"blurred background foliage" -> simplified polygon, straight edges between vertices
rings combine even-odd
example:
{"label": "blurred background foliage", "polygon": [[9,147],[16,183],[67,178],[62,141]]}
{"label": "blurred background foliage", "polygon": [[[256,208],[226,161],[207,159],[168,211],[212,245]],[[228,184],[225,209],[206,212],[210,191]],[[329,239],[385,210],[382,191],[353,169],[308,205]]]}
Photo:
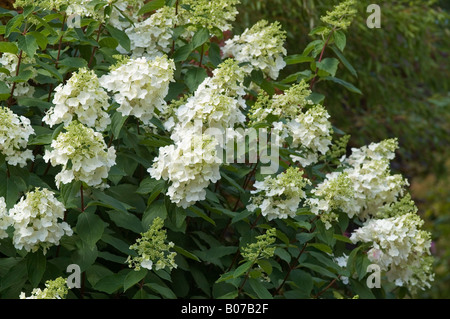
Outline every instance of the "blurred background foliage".
{"label": "blurred background foliage", "polygon": [[[367,13],[367,6],[375,1],[358,1],[358,16],[348,31],[345,56],[358,72],[357,78],[341,66],[336,76],[353,84],[362,91],[362,95],[352,93],[329,81],[317,82],[313,91],[327,95],[325,103],[334,125],[352,136],[349,146],[358,146],[398,136],[401,149],[397,155],[393,169],[405,175],[413,185],[413,195],[434,237],[434,253],[437,257],[435,287],[423,294],[423,298],[450,298],[450,195],[450,166],[448,160],[450,147],[450,91],[449,87],[450,31],[450,1],[401,0],[397,1],[378,1],[381,8],[381,29],[369,29],[365,21],[371,13]],[[281,22],[288,35],[287,46],[288,54],[300,53],[310,41],[314,40],[308,34],[313,28],[322,25],[320,18],[332,5],[341,2],[334,0],[241,0],[240,12],[233,32],[237,34],[261,19]],[[289,65],[280,76],[280,81],[289,75],[302,70],[302,65]],[[333,56],[333,52],[328,47],[324,57]]]}

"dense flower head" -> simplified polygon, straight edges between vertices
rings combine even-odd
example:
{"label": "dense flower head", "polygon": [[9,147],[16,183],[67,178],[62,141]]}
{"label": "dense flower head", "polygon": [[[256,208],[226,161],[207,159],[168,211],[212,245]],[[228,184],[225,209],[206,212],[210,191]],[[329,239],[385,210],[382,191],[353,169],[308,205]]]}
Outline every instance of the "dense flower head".
{"label": "dense flower head", "polygon": [[[0,58],[0,67],[4,68],[9,74],[0,71],[0,80],[7,85],[7,87],[11,89],[13,85],[13,82],[7,81],[7,78],[12,77],[16,75],[17,68],[19,57],[15,54],[4,52]],[[35,91],[34,87],[27,82],[16,82],[13,94],[13,96],[18,97],[32,97]],[[23,51],[22,56],[20,71],[22,72],[26,70],[31,71],[33,79],[37,74],[37,70],[31,65],[35,64],[35,58],[29,58]]]}
{"label": "dense flower head", "polygon": [[65,128],[66,132],[60,133],[56,139],[52,141],[51,147],[52,151],[46,150],[44,160],[54,166],[59,165],[63,165],[62,171],[55,176],[55,180],[58,187],[60,183],[67,184],[74,180],[84,182],[88,185],[100,188],[108,187],[102,180],[107,178],[110,168],[115,164],[116,154],[115,150],[112,146],[108,148],[101,134],[77,122],[72,122]]}
{"label": "dense flower head", "polygon": [[8,235],[6,231],[7,229],[10,225],[10,220],[7,209],[5,199],[4,197],[0,197],[0,239],[2,239],[8,237]]}
{"label": "dense flower head", "polygon": [[331,223],[338,220],[338,216],[337,211],[340,210],[344,212],[353,211],[354,191],[352,185],[352,180],[349,178],[347,173],[335,172],[327,174],[325,180],[310,192],[314,195],[314,197],[308,198],[306,202],[311,207],[311,212],[319,216],[327,229],[331,227]]}
{"label": "dense flower head", "polygon": [[[337,220],[336,210],[339,210],[345,213],[351,218],[355,216],[362,220],[375,216],[383,205],[396,202],[399,196],[403,196],[404,188],[409,183],[399,174],[391,175],[389,167],[389,160],[394,157],[394,151],[396,147],[396,140],[387,140],[380,143],[373,143],[358,149],[353,149],[353,154],[348,157],[342,157],[341,172],[334,172],[326,175],[325,180],[321,183],[311,192],[318,197],[307,200],[315,214],[324,214],[321,218],[328,221],[327,226],[330,227],[329,221]],[[329,196],[326,194],[334,194]]]}
{"label": "dense flower head", "polygon": [[130,39],[130,46],[133,57],[141,57],[143,56],[150,59],[159,56],[161,56],[170,51],[172,45],[173,29],[177,23],[178,20],[175,12],[175,8],[166,6],[159,9],[148,18],[129,27],[125,31]]}
{"label": "dense flower head", "polygon": [[29,119],[23,116],[19,116],[14,113],[7,107],[0,107],[0,153],[5,155],[7,163],[14,166],[19,165],[23,168],[26,164],[27,160],[35,160],[31,150],[25,150],[30,136],[31,135],[35,134],[35,132],[30,123],[31,123]]}
{"label": "dense flower head", "polygon": [[310,184],[309,180],[303,177],[303,172],[298,168],[290,167],[285,171],[274,178],[269,176],[268,176],[262,181],[256,181],[254,184],[255,190],[250,192],[254,194],[251,198],[251,203],[246,207],[250,211],[254,211],[260,207],[262,215],[267,217],[268,221],[276,218],[283,219],[290,217],[295,217],[301,200],[306,197],[305,191],[304,189],[306,185]]}
{"label": "dense flower head", "polygon": [[173,81],[173,77],[175,66],[173,61],[165,56],[157,57],[152,60],[147,60],[145,57],[129,59],[127,63],[123,63],[118,67],[112,69],[110,73],[105,75],[100,78],[101,85],[109,91],[114,92],[114,100],[121,106],[116,110],[120,112],[125,116],[132,115],[138,118],[145,124],[149,123],[155,113],[155,108],[162,111],[167,105],[164,99],[168,92],[169,83]]}
{"label": "dense flower head", "polygon": [[140,18],[137,14],[139,10],[144,4],[144,2],[140,0],[129,0],[127,1],[119,0],[114,2],[114,7],[111,11],[109,18],[108,23],[118,29],[123,31],[129,28],[134,24],[138,23]]}
{"label": "dense flower head", "polygon": [[270,24],[265,20],[261,20],[249,29],[246,29],[241,35],[237,35],[226,41],[223,50],[223,56],[233,57],[240,63],[249,63],[243,67],[246,72],[251,73],[253,69],[260,70],[272,79],[277,79],[280,70],[284,68],[286,64],[283,58],[287,53],[286,49],[283,47],[286,36],[286,32],[281,30],[281,25],[277,22]]}
{"label": "dense flower head", "polygon": [[186,208],[207,197],[205,189],[210,183],[214,183],[220,179],[220,174],[219,169],[222,162],[217,153],[217,142],[213,136],[201,134],[197,134],[189,130],[183,130],[184,135],[180,135],[180,140],[175,144],[159,148],[159,155],[154,160],[154,165],[147,170],[151,176],[157,180],[162,179],[170,181],[171,185],[168,189],[167,194],[172,202],[181,207]]}
{"label": "dense flower head", "polygon": [[50,280],[46,281],[45,287],[42,291],[39,287],[34,289],[33,290],[30,297],[26,297],[25,293],[23,291],[20,295],[20,299],[65,299],[68,293],[68,287],[66,281],[63,277],[59,277],[54,280]]}
{"label": "dense flower head", "polygon": [[340,29],[345,30],[349,27],[353,20],[353,19],[357,12],[355,8],[356,2],[355,0],[345,0],[340,3],[334,7],[333,11],[327,11],[326,15],[321,17],[322,22],[328,24],[332,29],[326,27],[326,29],[320,33],[325,36],[329,34],[333,28],[334,29]]}
{"label": "dense flower head", "polygon": [[23,8],[27,6],[34,5],[47,10],[51,10],[56,9],[54,10],[59,10],[61,6],[68,4],[68,0],[18,0],[14,1],[14,7],[17,8],[21,7]]}
{"label": "dense flower head", "polygon": [[232,29],[232,23],[238,13],[236,5],[240,3],[240,0],[217,0],[213,1],[207,0],[182,0],[179,10],[183,25],[188,25],[187,28],[190,31],[196,31],[198,26],[206,28],[212,33],[214,33],[214,29],[218,29],[223,32]]}
{"label": "dense flower head", "polygon": [[99,80],[94,71],[86,68],[81,68],[70,77],[66,84],[61,84],[56,87],[53,102],[55,106],[49,109],[43,119],[43,121],[51,126],[62,123],[66,126],[75,119],[84,125],[95,128],[98,131],[104,131],[111,122],[110,118],[107,112],[110,105],[108,94],[100,85]]}
{"label": "dense flower head", "polygon": [[342,160],[345,172],[347,173],[352,182],[355,193],[354,204],[354,209],[346,212],[350,218],[356,215],[361,219],[366,219],[376,213],[380,207],[387,203],[392,203],[396,201],[398,197],[403,195],[405,186],[409,186],[408,182],[399,174],[391,175],[390,168],[390,160],[394,158],[398,143],[396,139],[390,139],[377,143],[373,143],[368,146],[364,146],[359,149],[352,149],[352,153],[349,157]]}
{"label": "dense flower head", "polygon": [[420,229],[424,222],[415,212],[411,212],[393,217],[381,219],[370,219],[362,227],[355,230],[350,239],[355,243],[359,242],[366,243],[370,243],[371,247],[368,251],[367,255],[370,261],[380,266],[381,270],[386,272],[387,277],[389,281],[394,282],[398,286],[406,286],[413,289],[418,288],[423,289],[431,287],[430,283],[435,278],[431,271],[432,258],[430,255],[431,239],[429,233]]}
{"label": "dense flower head", "polygon": [[159,270],[167,267],[171,270],[178,267],[174,260],[176,253],[169,250],[174,247],[174,242],[167,242],[167,237],[166,230],[162,229],[164,225],[164,221],[160,217],[156,217],[152,222],[147,232],[141,234],[141,238],[137,239],[135,244],[131,245],[130,249],[136,251],[139,256],[135,257],[128,256],[127,262],[131,268],[134,268],[137,272],[142,268]]}
{"label": "dense flower head", "polygon": [[245,247],[242,247],[241,252],[242,255],[245,260],[254,262],[259,259],[266,259],[270,258],[274,255],[276,247],[272,245],[276,242],[276,228],[271,228],[266,231],[266,233],[258,236],[256,236],[256,242],[247,244]]}
{"label": "dense flower head", "polygon": [[34,191],[28,192],[9,212],[9,217],[14,230],[13,243],[18,250],[23,249],[34,252],[42,248],[45,254],[49,247],[59,244],[60,239],[65,235],[72,236],[72,231],[69,225],[65,222],[60,222],[64,217],[65,208],[63,204],[56,199],[53,192],[47,189],[40,189],[38,188]]}
{"label": "dense flower head", "polygon": [[245,75],[234,60],[229,59],[224,62],[213,72],[213,76],[205,79],[199,86],[193,95],[186,100],[186,103],[178,107],[176,114],[177,120],[184,126],[196,120],[201,120],[207,127],[230,128],[237,124],[245,122],[245,116],[241,110],[246,108],[245,100],[242,98],[245,93],[242,84]]}
{"label": "dense flower head", "polygon": [[294,161],[299,161],[302,166],[307,166],[317,162],[318,160],[318,153],[326,154],[331,144],[331,136],[333,132],[331,122],[327,119],[331,116],[322,105],[314,105],[304,113],[300,113],[295,119],[287,123],[288,135],[293,138],[292,145],[295,148],[302,148],[302,156],[290,155]]}
{"label": "dense flower head", "polygon": [[269,116],[272,116],[278,119],[292,120],[296,118],[305,107],[313,104],[313,102],[307,98],[312,94],[309,86],[303,79],[301,82],[292,86],[282,94],[275,95],[271,98],[264,90],[259,94],[256,102],[251,108],[249,112],[249,117],[252,123],[262,123],[267,122]]}

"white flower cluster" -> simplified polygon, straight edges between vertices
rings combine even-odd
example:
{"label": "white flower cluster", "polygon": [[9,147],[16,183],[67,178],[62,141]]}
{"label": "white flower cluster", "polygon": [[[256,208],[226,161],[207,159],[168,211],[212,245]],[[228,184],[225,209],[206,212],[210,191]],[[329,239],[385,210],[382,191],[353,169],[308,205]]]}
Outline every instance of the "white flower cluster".
{"label": "white flower cluster", "polygon": [[5,155],[7,163],[14,166],[16,165],[25,166],[27,160],[35,160],[31,150],[24,150],[27,146],[29,136],[36,133],[30,124],[30,120],[23,116],[19,116],[14,113],[8,108],[4,107],[0,107],[0,153]]}
{"label": "white flower cluster", "polygon": [[137,0],[133,0],[125,1],[119,0],[114,3],[114,8],[113,8],[109,17],[108,23],[114,27],[118,29],[123,31],[131,27],[133,22],[135,24],[139,22],[139,17],[137,14],[139,10],[144,4],[144,2]]}
{"label": "white flower cluster", "polygon": [[71,237],[72,231],[69,225],[65,222],[60,222],[64,217],[65,206],[56,199],[53,192],[46,189],[42,189],[37,188],[34,192],[28,192],[13,208],[9,210],[9,217],[14,228],[14,232],[13,241],[15,248],[34,252],[43,247],[44,255],[48,248],[54,245],[58,245],[60,240],[65,234]]}
{"label": "white flower cluster", "polygon": [[286,36],[286,32],[281,30],[281,25],[277,22],[270,24],[265,20],[261,20],[251,28],[244,31],[241,35],[237,35],[226,41],[222,50],[223,56],[233,57],[240,63],[250,63],[243,67],[246,72],[250,73],[254,69],[260,70],[274,80],[278,78],[279,71],[285,67],[286,63],[283,58],[287,53],[286,49],[283,47]]}
{"label": "white flower cluster", "polygon": [[309,98],[311,91],[308,84],[303,80],[300,83],[293,86],[282,94],[275,95],[271,98],[265,93],[261,93],[249,113],[249,117],[252,123],[266,123],[271,120],[275,130],[281,132],[281,138],[285,140],[288,136],[292,138],[291,144],[292,148],[298,151],[299,155],[291,155],[292,160],[300,162],[305,167],[317,162],[319,159],[319,152],[323,155],[327,153],[331,144],[332,126],[328,119],[330,116],[326,110],[322,105],[315,105]]}
{"label": "white flower cluster", "polygon": [[395,202],[399,196],[403,196],[404,188],[408,183],[400,174],[390,175],[389,160],[394,158],[394,152],[398,146],[397,140],[391,139],[377,143],[373,143],[358,149],[352,149],[353,154],[350,157],[342,159],[342,165],[343,171],[327,174],[325,180],[316,187],[312,192],[316,197],[308,199],[312,212],[318,215],[321,214],[321,219],[326,222],[327,227],[331,227],[330,222],[337,219],[336,210],[339,210],[345,213],[351,218],[356,216],[363,220],[375,215],[380,208],[385,204],[389,204]]}
{"label": "white flower cluster", "polygon": [[103,22],[104,20],[104,10],[95,11],[95,5],[91,4],[92,0],[72,0],[69,2],[68,0],[68,5],[66,9],[66,12],[67,16],[71,16],[90,17]]}
{"label": "white flower cluster", "polygon": [[298,168],[291,167],[274,178],[268,176],[262,181],[256,181],[254,184],[255,190],[250,192],[257,195],[251,197],[251,203],[246,207],[250,211],[254,211],[260,207],[262,215],[266,217],[269,221],[276,218],[283,219],[290,217],[295,217],[301,200],[306,197],[304,187],[311,182],[303,177],[303,172]]}
{"label": "white flower cluster", "polygon": [[100,78],[101,85],[109,91],[114,92],[114,99],[120,106],[117,110],[125,116],[132,115],[141,120],[144,124],[148,124],[154,115],[155,108],[161,111],[166,107],[166,103],[164,99],[168,92],[169,84],[173,79],[175,65],[173,61],[166,56],[162,56],[149,60],[142,58],[131,59],[122,61],[112,69],[110,73],[105,75]]}
{"label": "white flower cluster", "polygon": [[233,29],[231,23],[235,18],[238,13],[236,5],[240,3],[240,0],[216,0],[212,1],[208,0],[182,0],[179,10],[182,25],[187,25],[187,30],[193,32],[200,26],[208,29],[210,33],[214,33],[215,29],[219,29],[222,32]]}
{"label": "white flower cluster", "polygon": [[[6,80],[7,78],[15,76],[18,63],[18,56],[15,54],[4,52],[0,58],[0,67],[6,69],[9,75],[4,72],[0,72],[0,81],[4,82],[11,90],[13,83]],[[32,97],[35,91],[34,87],[27,82],[16,82],[15,88],[12,96],[19,97],[23,96],[28,97]],[[32,72],[32,78],[37,77],[37,72],[35,68],[30,65],[35,64],[35,59],[27,57],[25,53],[22,53],[21,70],[22,72],[27,70]]]}
{"label": "white flower cluster", "polygon": [[10,225],[10,220],[7,209],[5,199],[4,197],[0,197],[0,239],[2,239],[8,237],[8,235],[6,232],[7,229]]}
{"label": "white flower cluster", "polygon": [[180,106],[176,112],[176,116],[181,125],[184,126],[196,120],[200,120],[208,127],[215,127],[220,129],[233,128],[236,124],[245,122],[245,116],[241,110],[246,108],[245,100],[242,97],[246,94],[243,87],[244,73],[235,60],[229,59],[219,65],[213,72],[213,76],[205,79],[199,86],[192,97],[188,98],[185,104]]}
{"label": "white flower cluster", "polygon": [[67,184],[74,180],[84,181],[87,185],[100,188],[108,187],[102,180],[108,177],[108,173],[110,169],[115,163],[116,155],[114,147],[107,148],[102,135],[94,130],[76,122],[73,122],[65,128],[66,132],[60,133],[56,139],[52,141],[51,147],[52,151],[46,150],[44,156],[44,160],[51,163],[52,166],[63,165],[62,171],[55,176],[55,180],[58,187],[60,183]]}
{"label": "white flower cluster", "polygon": [[175,8],[166,6],[159,9],[147,19],[141,22],[136,22],[134,26],[129,27],[125,31],[130,39],[130,46],[133,57],[145,57],[150,59],[169,53],[170,49],[172,45],[173,29],[178,20],[175,13]]}
{"label": "white flower cluster", "polygon": [[389,281],[394,282],[398,286],[407,286],[414,289],[419,288],[423,289],[431,287],[430,282],[434,280],[434,276],[431,270],[432,262],[432,258],[430,254],[431,241],[429,233],[420,229],[424,222],[413,210],[412,212],[399,214],[397,216],[381,219],[369,219],[364,225],[353,232],[350,239],[355,243],[359,242],[370,243],[371,247],[367,254],[370,261],[380,266],[381,270],[386,272],[387,277]]}
{"label": "white flower cluster", "polygon": [[174,103],[178,107],[172,111],[173,115],[166,123],[165,128],[172,131],[171,139],[176,144],[160,148],[159,155],[155,160],[153,167],[149,169],[149,173],[156,179],[162,178],[171,182],[167,193],[174,203],[185,208],[193,204],[197,201],[205,199],[206,193],[205,188],[210,184],[220,180],[219,166],[223,163],[219,153],[223,145],[223,141],[216,139],[211,129],[215,128],[224,133],[226,128],[233,128],[236,124],[245,122],[245,117],[241,110],[246,106],[243,97],[245,92],[242,86],[244,74],[235,61],[230,59],[222,63],[213,73],[213,76],[204,80],[197,89],[193,96]]}
{"label": "white flower cluster", "polygon": [[299,156],[291,155],[291,157],[294,161],[298,161],[303,166],[307,166],[317,162],[319,157],[318,155],[319,151],[323,155],[327,153],[331,144],[332,126],[328,119],[330,116],[326,110],[322,105],[314,105],[304,113],[300,113],[295,119],[287,123],[288,133],[293,139],[292,145],[295,149],[300,146],[307,149],[303,150],[306,154]]}
{"label": "white flower cluster", "polygon": [[46,281],[45,288],[42,290],[38,288],[33,289],[30,296],[26,298],[26,294],[22,291],[19,297],[21,299],[65,299],[68,293],[67,280],[62,277],[58,277],[58,278],[54,280],[50,280]]}
{"label": "white flower cluster", "polygon": [[220,179],[220,174],[219,169],[221,161],[217,154],[217,142],[213,136],[192,133],[188,130],[184,130],[185,134],[182,141],[173,145],[166,146],[159,149],[159,156],[155,158],[153,166],[148,169],[148,171],[152,177],[158,180],[162,178],[171,182],[167,192],[172,202],[181,207],[186,208],[198,201],[206,199],[206,193],[205,189],[211,182],[214,183]]}
{"label": "white flower cluster", "polygon": [[98,131],[104,131],[111,122],[110,118],[107,112],[110,105],[108,94],[100,85],[99,80],[93,70],[89,70],[85,68],[81,68],[75,73],[71,77],[65,85],[61,84],[56,87],[53,102],[55,106],[49,109],[43,119],[43,121],[52,127],[57,124],[64,123],[66,127],[72,120],[77,120],[84,125],[95,128]]}

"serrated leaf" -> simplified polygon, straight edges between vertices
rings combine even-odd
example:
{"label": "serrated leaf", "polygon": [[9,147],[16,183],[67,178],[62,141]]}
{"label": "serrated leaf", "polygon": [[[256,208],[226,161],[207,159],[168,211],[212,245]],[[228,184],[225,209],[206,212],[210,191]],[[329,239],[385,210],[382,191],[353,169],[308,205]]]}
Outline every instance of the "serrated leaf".
{"label": "serrated leaf", "polygon": [[59,61],[58,64],[61,65],[70,67],[74,69],[78,69],[80,68],[87,67],[87,62],[83,58],[73,57],[68,57]]}
{"label": "serrated leaf", "polygon": [[248,261],[244,263],[237,268],[235,270],[233,273],[233,278],[237,278],[241,276],[247,272],[251,267],[253,264],[253,262],[252,261]]}
{"label": "serrated leaf", "polygon": [[148,2],[138,11],[138,15],[140,15],[162,8],[164,5],[165,7],[165,0],[152,0]]}
{"label": "serrated leaf", "polygon": [[33,58],[35,54],[37,49],[38,49],[38,45],[35,37],[30,33],[28,34],[19,36],[17,42],[18,40],[18,48],[26,53],[29,58]]}
{"label": "serrated leaf", "polygon": [[114,39],[118,40],[119,44],[127,51],[130,51],[131,42],[128,36],[125,32],[114,27],[109,24],[106,24],[106,28],[110,34]]}
{"label": "serrated leaf", "polygon": [[0,42],[0,52],[2,52],[16,54],[18,53],[18,48],[16,44],[17,43],[11,42]]}
{"label": "serrated leaf", "polygon": [[106,223],[98,216],[93,213],[87,212],[80,213],[78,217],[78,221],[76,227],[77,234],[80,236],[81,240],[85,242],[89,247],[94,247],[101,238],[106,227]]}
{"label": "serrated leaf", "polygon": [[138,271],[133,270],[129,272],[126,276],[124,280],[123,286],[124,288],[124,292],[136,284],[140,281],[147,275],[148,271],[147,269],[142,269]]}
{"label": "serrated leaf", "polygon": [[333,77],[334,77],[336,73],[338,68],[339,62],[336,58],[326,58],[321,61],[322,62],[317,62],[316,66],[321,70],[325,71],[331,75]]}
{"label": "serrated leaf", "polygon": [[334,77],[324,77],[322,79],[324,80],[328,80],[336,83],[339,84],[344,87],[348,90],[354,93],[356,93],[362,95],[362,92],[352,84],[345,81],[341,79]]}
{"label": "serrated leaf", "polygon": [[192,48],[194,49],[199,47],[209,40],[210,34],[209,35],[209,30],[206,28],[201,28],[196,32],[192,38],[191,45],[192,43]]}
{"label": "serrated leaf", "polygon": [[322,251],[326,253],[332,254],[332,249],[328,246],[324,244],[320,243],[309,243],[308,246],[310,246]]}
{"label": "serrated leaf", "polygon": [[197,88],[204,80],[204,79],[208,77],[206,70],[202,68],[198,67],[199,68],[194,68],[187,71],[184,78],[185,83],[191,92],[194,92]]}
{"label": "serrated leaf", "polygon": [[343,52],[346,46],[346,37],[345,33],[339,30],[340,31],[336,31],[333,36],[334,36],[334,40],[336,45],[339,49],[339,50]]}
{"label": "serrated leaf", "polygon": [[249,279],[249,283],[251,287],[260,299],[273,299],[272,295],[271,294],[267,289],[261,282],[259,279],[251,278]]}
{"label": "serrated leaf", "polygon": [[46,259],[42,252],[40,250],[34,253],[29,253],[26,258],[27,260],[28,278],[33,287],[37,287],[39,284],[43,276],[46,269]]}
{"label": "serrated leaf", "polygon": [[177,49],[174,54],[173,57],[174,62],[179,62],[184,61],[188,58],[190,54],[193,50],[192,44],[190,43],[189,43]]}

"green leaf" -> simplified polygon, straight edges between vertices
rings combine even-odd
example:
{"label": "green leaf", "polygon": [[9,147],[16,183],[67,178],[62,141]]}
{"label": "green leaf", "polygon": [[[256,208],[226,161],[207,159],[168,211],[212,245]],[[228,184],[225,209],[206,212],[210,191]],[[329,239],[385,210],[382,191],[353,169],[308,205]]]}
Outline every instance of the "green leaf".
{"label": "green leaf", "polygon": [[195,255],[191,253],[179,246],[176,246],[176,244],[173,248],[176,252],[190,259],[194,260],[198,262],[200,262],[200,259]]}
{"label": "green leaf", "polygon": [[18,48],[16,44],[17,43],[11,42],[0,42],[0,52],[4,52],[8,53],[17,54],[18,52]]}
{"label": "green leaf", "polygon": [[341,85],[351,92],[356,93],[362,95],[362,92],[352,84],[345,81],[341,79],[334,77],[324,77],[321,79],[331,81]]}
{"label": "green leaf", "polygon": [[121,211],[109,211],[108,214],[110,218],[116,225],[125,229],[127,229],[139,234],[145,231],[139,218],[136,216],[130,213]]}
{"label": "green leaf", "polygon": [[28,278],[33,287],[38,287],[39,284],[43,276],[46,269],[46,259],[41,250],[37,251],[37,252],[28,254],[26,259],[27,259]]}
{"label": "green leaf", "polygon": [[101,240],[106,243],[110,245],[119,251],[128,256],[128,255],[135,256],[136,254],[134,251],[129,248],[130,246],[131,245],[122,240],[118,238],[105,233],[102,237]]}
{"label": "green leaf", "polygon": [[339,49],[339,50],[343,52],[346,46],[346,36],[344,32],[340,31],[336,31],[334,34],[334,40],[336,45]]}
{"label": "green leaf", "polygon": [[77,69],[85,67],[87,67],[87,62],[83,58],[73,57],[68,57],[64,59],[63,59],[58,62],[59,65],[61,65],[73,68],[73,69]]}
{"label": "green leaf", "polygon": [[48,40],[46,36],[44,36],[41,32],[34,31],[27,33],[31,35],[36,39],[36,42],[41,50],[45,50],[48,44]]}
{"label": "green leaf", "polygon": [[351,286],[356,294],[359,295],[360,299],[376,299],[376,298],[372,292],[367,286],[368,285],[363,284],[356,280],[352,278],[349,278]]}
{"label": "green leaf", "polygon": [[10,91],[11,91],[8,87],[4,81],[0,82],[0,101],[7,100],[10,96]]}
{"label": "green leaf", "polygon": [[192,206],[188,208],[188,212],[191,212],[195,215],[214,225],[215,227],[216,225],[215,221],[208,216],[202,211],[196,207],[194,206]]}
{"label": "green leaf", "polygon": [[1,279],[0,292],[12,286],[17,285],[17,283],[21,281],[27,277],[27,265],[25,260],[22,260],[10,269],[6,275],[2,278]]}
{"label": "green leaf", "polygon": [[260,299],[273,299],[272,295],[271,294],[267,289],[261,282],[259,279],[251,278],[249,279],[249,283],[251,287]]}
{"label": "green leaf", "polygon": [[63,78],[61,74],[54,66],[49,64],[50,63],[39,61],[41,60],[36,59],[36,63],[45,70],[49,72],[52,75],[58,80],[61,82],[63,82]]}
{"label": "green leaf", "polygon": [[109,276],[113,274],[113,272],[107,268],[103,266],[95,264],[90,267],[86,270],[86,277],[89,283],[93,286],[95,286],[98,281],[103,278]]}
{"label": "green leaf", "polygon": [[314,264],[306,263],[301,263],[300,265],[301,267],[305,267],[314,271],[325,276],[330,277],[336,279],[337,277],[336,275],[324,268],[320,266]]}
{"label": "green leaf", "polygon": [[336,271],[337,272],[339,272],[341,269],[329,256],[324,254],[313,251],[309,251],[308,254],[313,257],[327,267],[332,269]]}
{"label": "green leaf", "polygon": [[103,47],[114,49],[117,48],[117,47],[119,44],[118,40],[112,37],[105,37],[99,40],[99,44],[102,48]]}
{"label": "green leaf", "polygon": [[357,72],[347,59],[345,57],[339,49],[333,46],[331,46],[331,48],[338,57],[339,59],[343,64],[350,72],[353,76],[358,77]]}
{"label": "green leaf", "polygon": [[316,66],[321,70],[325,71],[334,77],[336,73],[338,68],[339,62],[336,58],[326,58],[321,61],[322,62],[317,62]]}
{"label": "green leaf", "polygon": [[101,218],[93,213],[88,212],[79,213],[78,220],[76,227],[77,234],[80,236],[81,240],[85,242],[90,248],[94,247],[101,238],[105,229],[107,224],[103,222]]}
{"label": "green leaf", "polygon": [[308,246],[310,246],[322,251],[326,253],[332,254],[332,249],[328,246],[324,244],[320,243],[309,243]]}
{"label": "green leaf", "polygon": [[347,237],[342,235],[336,234],[333,235],[333,236],[336,240],[351,244],[353,244],[353,242]]}
{"label": "green leaf", "polygon": [[136,284],[140,281],[147,275],[148,271],[147,269],[142,269],[138,271],[133,270],[129,272],[126,276],[124,280],[123,286],[124,288],[124,292]]}
{"label": "green leaf", "polygon": [[110,34],[114,39],[118,40],[119,44],[127,51],[130,51],[130,47],[131,43],[129,38],[127,34],[125,32],[114,27],[109,24],[106,24],[106,28]]}
{"label": "green leaf", "polygon": [[314,58],[300,54],[295,54],[297,55],[286,56],[284,59],[287,65],[300,64],[300,63],[313,62],[314,60]]}
{"label": "green leaf", "polygon": [[204,79],[208,77],[206,70],[202,68],[198,67],[199,68],[194,68],[187,71],[185,76],[184,79],[185,83],[188,87],[190,91],[190,92],[194,92],[197,88],[203,81]]}
{"label": "green leaf", "polygon": [[123,115],[119,112],[115,112],[112,117],[111,120],[111,131],[115,138],[117,139],[119,136],[124,124],[128,117],[129,116],[121,116]]}
{"label": "green leaf", "polygon": [[290,263],[291,259],[291,255],[284,249],[280,247],[276,247],[275,251],[275,255],[279,256],[280,258],[288,263]]}
{"label": "green leaf", "polygon": [[153,220],[157,217],[159,217],[163,220],[167,218],[167,210],[165,204],[163,200],[158,200],[147,207],[147,208],[143,215],[142,220],[142,224],[144,229],[148,229]]}
{"label": "green leaf", "polygon": [[207,28],[201,28],[195,33],[191,42],[193,50],[194,49],[199,47],[209,40],[210,36],[209,31]]}
{"label": "green leaf", "polygon": [[91,247],[83,241],[79,241],[75,244],[77,245],[77,250],[72,254],[71,258],[72,262],[80,266],[80,268],[82,272],[84,271],[92,265],[93,265],[98,256],[98,251],[96,246]]}
{"label": "green leaf", "polygon": [[237,267],[233,273],[233,278],[237,278],[241,276],[247,272],[251,267],[253,264],[253,262],[252,261],[248,261],[241,265],[238,268]]}
{"label": "green leaf", "polygon": [[6,25],[5,32],[5,37],[7,38],[13,32],[20,32],[17,28],[21,25],[24,19],[24,15],[21,15],[19,14],[17,15],[11,19],[10,19]]}
{"label": "green leaf", "polygon": [[33,73],[31,70],[24,70],[20,72],[19,75],[10,77],[5,80],[18,83],[22,82],[26,82],[31,78],[32,78],[34,74]]}
{"label": "green leaf", "polygon": [[173,57],[174,62],[179,62],[184,61],[188,58],[190,54],[193,50],[192,44],[190,43],[189,43],[177,49],[174,54]]}
{"label": "green leaf", "polygon": [[177,299],[177,297],[173,292],[172,290],[165,286],[155,283],[147,283],[149,284],[145,284],[145,286],[150,288],[153,291],[159,294],[164,298],[169,299]]}
{"label": "green leaf", "polygon": [[124,279],[126,275],[122,274],[113,274],[99,280],[94,287],[95,290],[99,290],[100,291],[105,292],[108,294],[112,294],[124,286]]}
{"label": "green leaf", "polygon": [[33,58],[35,54],[37,49],[38,49],[38,45],[36,39],[33,35],[33,34],[30,33],[25,35],[20,35],[18,39],[18,48],[26,53],[29,58]]}
{"label": "green leaf", "polygon": [[132,207],[131,206],[116,199],[106,194],[105,193],[95,189],[93,189],[92,192],[92,197],[97,201],[92,201],[85,207],[98,206],[103,206],[109,208],[115,209],[123,212],[127,212],[128,209],[132,209]]}
{"label": "green leaf", "polygon": [[208,53],[208,56],[211,63],[216,67],[221,63],[222,63],[221,53],[220,52],[220,48],[218,44],[216,43],[211,43],[210,46]]}
{"label": "green leaf", "polygon": [[152,0],[147,3],[138,11],[138,15],[140,15],[162,8],[164,5],[165,7],[165,0]]}
{"label": "green leaf", "polygon": [[313,279],[311,275],[307,272],[300,269],[293,269],[290,275],[291,282],[292,281],[299,290],[304,294],[304,298],[309,298],[310,295],[313,288]]}

